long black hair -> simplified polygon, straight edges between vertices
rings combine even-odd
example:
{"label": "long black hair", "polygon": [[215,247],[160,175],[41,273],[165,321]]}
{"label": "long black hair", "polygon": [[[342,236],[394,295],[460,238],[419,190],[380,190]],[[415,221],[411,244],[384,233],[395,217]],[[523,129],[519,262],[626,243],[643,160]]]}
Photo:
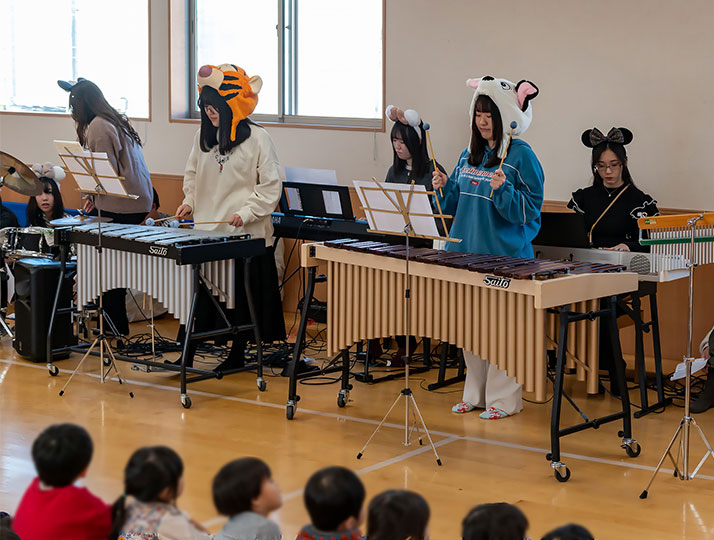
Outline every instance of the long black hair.
{"label": "long black hair", "polygon": [[484,166],[488,168],[495,166],[499,161],[498,152],[502,143],[503,133],[503,126],[500,112],[497,106],[490,97],[483,95],[479,95],[475,104],[473,116],[471,119],[471,129],[472,133],[468,160],[469,164],[476,166],[480,165],[484,157],[488,145],[488,141],[482,137],[476,125],[475,119],[477,112],[490,114],[492,121],[492,133],[495,144],[494,152],[489,160]]}
{"label": "long black hair", "polygon": [[[412,126],[404,124],[400,121],[396,121],[392,128],[390,137],[392,141],[395,139],[401,139],[411,155],[412,159],[412,168],[409,178],[417,178],[426,174],[428,169],[429,159],[426,144],[425,132],[421,120],[418,128],[421,138]],[[398,157],[396,150],[393,149],[393,173],[395,176],[405,170],[407,163]]]}
{"label": "long black hair", "polygon": [[125,467],[124,482],[124,494],[117,499],[112,507],[112,528],[107,540],[117,540],[126,520],[127,515],[125,502],[126,496],[131,496],[139,501],[147,503],[159,501],[160,495],[167,487],[172,500],[178,496],[179,482],[183,474],[183,464],[181,459],[175,451],[165,446],[143,447],[134,452]]}
{"label": "long black hair", "polygon": [[40,177],[39,179],[43,184],[43,192],[52,194],[54,198],[53,206],[51,210],[51,214],[49,220],[46,219],[43,211],[38,206],[36,196],[30,197],[27,207],[26,212],[27,219],[30,226],[45,226],[46,222],[64,217],[64,206],[62,197],[58,186],[54,179],[46,177]]}
{"label": "long black hair", "polygon": [[406,540],[410,538],[414,540],[424,540],[427,533],[427,526],[430,515],[430,510],[427,502],[420,494],[411,491],[394,489],[383,492],[374,497],[369,505],[368,511],[367,528],[368,532],[367,540]]}
{"label": "long black hair", "polygon": [[[232,126],[232,112],[225,100],[215,89],[209,86],[204,86],[201,90],[198,102],[201,116],[200,147],[203,152],[207,152],[218,144],[220,154],[224,155],[250,137],[250,125],[255,123],[246,118],[239,122],[236,128],[236,137],[234,142],[230,138]],[[210,105],[219,112],[219,128],[214,127],[207,115],[204,108]]]}
{"label": "long black hair", "polygon": [[81,80],[71,87],[69,101],[72,117],[75,121],[78,140],[82,146],[86,146],[87,141],[86,134],[88,126],[95,117],[99,116],[111,123],[119,132],[124,134],[142,147],[142,142],[138,134],[125,115],[120,113],[110,105],[97,85],[88,80]]}
{"label": "long black hair", "polygon": [[591,168],[594,174],[593,185],[598,186],[603,186],[603,180],[595,166],[600,160],[602,154],[608,149],[614,152],[618,159],[622,164],[622,179],[625,185],[630,184],[634,184],[631,174],[628,167],[628,160],[626,151],[623,144],[606,141],[593,147],[591,159]]}

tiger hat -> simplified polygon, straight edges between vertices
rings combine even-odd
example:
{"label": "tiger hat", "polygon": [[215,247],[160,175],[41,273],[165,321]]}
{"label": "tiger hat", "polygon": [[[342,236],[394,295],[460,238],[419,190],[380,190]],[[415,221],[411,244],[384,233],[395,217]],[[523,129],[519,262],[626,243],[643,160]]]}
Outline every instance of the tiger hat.
{"label": "tiger hat", "polygon": [[204,86],[208,86],[216,90],[225,100],[232,112],[232,121],[230,139],[235,142],[237,125],[251,114],[257,105],[259,92],[262,86],[262,79],[258,76],[248,77],[245,70],[233,64],[222,64],[218,66],[205,65],[200,68],[197,78],[199,95]]}

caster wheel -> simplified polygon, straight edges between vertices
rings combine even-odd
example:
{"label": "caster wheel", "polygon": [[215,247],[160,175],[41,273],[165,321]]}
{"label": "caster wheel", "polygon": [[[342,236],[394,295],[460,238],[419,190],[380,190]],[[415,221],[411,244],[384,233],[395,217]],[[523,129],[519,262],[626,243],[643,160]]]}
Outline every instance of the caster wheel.
{"label": "caster wheel", "polygon": [[50,375],[54,377],[56,377],[59,373],[59,369],[57,366],[53,365],[50,365],[48,369]]}
{"label": "caster wheel", "polygon": [[267,385],[266,381],[262,379],[258,379],[257,382],[257,386],[259,390],[259,391],[263,392],[266,390],[267,386]]}
{"label": "caster wheel", "polygon": [[295,407],[292,405],[287,405],[286,410],[286,418],[291,421],[294,417],[295,411]]}
{"label": "caster wheel", "polygon": [[624,438],[624,431],[620,430],[619,432],[618,430],[618,437],[622,438],[623,436]]}
{"label": "caster wheel", "polygon": [[559,482],[563,483],[568,481],[571,475],[570,471],[566,466],[565,468],[565,475],[561,475],[560,471],[557,469],[554,470],[554,476],[558,482]]}
{"label": "caster wheel", "polygon": [[552,453],[547,453],[545,457],[547,461],[552,461]]}
{"label": "caster wheel", "polygon": [[633,447],[629,445],[625,445],[625,449],[626,453],[629,457],[634,457],[632,458],[639,456],[641,452],[641,447],[638,443],[634,443],[634,449]]}
{"label": "caster wheel", "polygon": [[337,398],[337,403],[338,407],[343,408],[346,406],[346,397],[344,394],[340,393]]}
{"label": "caster wheel", "polygon": [[181,398],[181,402],[182,406],[186,409],[190,409],[192,404],[191,400],[189,396],[182,396]]}

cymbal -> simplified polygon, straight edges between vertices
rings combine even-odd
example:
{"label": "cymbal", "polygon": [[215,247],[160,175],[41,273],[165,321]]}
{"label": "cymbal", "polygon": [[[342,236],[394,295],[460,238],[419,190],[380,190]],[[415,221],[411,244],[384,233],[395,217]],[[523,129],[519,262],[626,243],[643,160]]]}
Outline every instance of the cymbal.
{"label": "cymbal", "polygon": [[96,216],[72,216],[68,217],[60,218],[50,221],[50,225],[53,227],[70,226],[74,226],[102,222],[102,223],[109,222],[113,221],[112,218],[102,217],[101,220]]}
{"label": "cymbal", "polygon": [[39,195],[43,192],[44,188],[43,184],[32,170],[19,160],[4,152],[0,152],[0,176],[4,177],[3,184],[12,190],[18,193],[29,196],[35,196]]}

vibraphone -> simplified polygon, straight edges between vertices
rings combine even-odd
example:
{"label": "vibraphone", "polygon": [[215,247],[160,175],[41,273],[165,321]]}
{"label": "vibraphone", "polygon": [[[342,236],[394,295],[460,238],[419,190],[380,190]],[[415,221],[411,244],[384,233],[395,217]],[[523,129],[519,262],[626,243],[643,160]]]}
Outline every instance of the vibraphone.
{"label": "vibraphone", "polygon": [[[512,376],[539,400],[545,400],[547,375],[546,331],[556,332],[556,319],[548,314],[549,308],[555,308],[559,316],[557,361],[551,422],[551,452],[548,457],[559,480],[566,481],[570,473],[560,461],[559,437],[618,419],[623,419],[623,446],[628,452],[639,453],[639,446],[631,439],[630,408],[627,392],[623,392],[622,412],[560,430],[560,411],[569,323],[576,323],[576,328],[590,334],[590,356],[597,358],[596,340],[597,324],[588,322],[600,317],[609,322],[613,335],[617,332],[614,310],[616,295],[637,290],[637,276],[618,265],[531,259],[448,252],[426,248],[410,249],[409,284],[412,315],[407,332],[450,343],[486,358]],[[316,266],[321,263],[327,263],[327,299],[328,313],[327,346],[329,355],[341,350],[342,358],[342,383],[337,405],[344,406],[350,389],[347,350],[357,341],[404,334],[405,247],[365,241],[338,240],[303,246],[302,265],[308,268],[307,298],[312,296]],[[296,376],[292,368],[288,403],[288,418],[293,417],[297,403]],[[597,385],[597,369],[589,369],[590,385]],[[614,356],[619,357],[619,340],[613,339]],[[607,298],[607,307],[601,310],[597,305],[600,298]],[[620,381],[624,388],[624,371],[618,362]],[[297,346],[290,368],[296,365],[299,354]],[[304,331],[306,310],[298,331]]]}
{"label": "vibraphone", "polygon": [[[264,239],[253,239],[246,235],[235,235],[198,230],[106,223],[101,225],[101,254],[97,249],[99,228],[97,223],[57,229],[62,258],[61,284],[70,244],[76,244],[77,266],[77,304],[84,306],[102,293],[115,288],[133,288],[142,290],[158,300],[186,326],[181,366],[177,366],[115,355],[119,359],[147,366],[179,371],[181,375],[181,403],[186,409],[192,405],[186,390],[186,383],[221,376],[210,371],[186,367],[190,342],[253,329],[258,345],[260,341],[255,324],[235,327],[230,324],[216,298],[231,308],[235,307],[234,270],[235,259],[244,259],[246,281],[244,285],[252,320],[255,321],[251,292],[247,282],[250,258],[265,252]],[[226,326],[221,329],[197,333],[193,331],[196,302],[201,288],[208,293]],[[58,287],[47,340],[48,359],[52,358],[52,328],[59,298]],[[262,377],[262,353],[259,345],[258,350],[258,388],[265,390],[265,382]],[[50,374],[56,375],[59,371],[49,363]],[[186,372],[195,374],[187,379]]]}
{"label": "vibraphone", "polygon": [[[665,397],[657,305],[657,290],[658,284],[688,277],[688,259],[680,253],[672,252],[628,252],[566,247],[534,245],[534,251],[539,258],[598,262],[623,265],[630,271],[636,273],[639,281],[638,289],[625,297],[618,298],[619,310],[630,318],[634,324],[635,336],[635,364],[639,378],[640,400],[642,406],[633,414],[637,418],[661,409],[671,403],[671,398]],[[645,365],[644,340],[644,333],[650,333],[653,348],[657,402],[649,404],[647,377]],[[649,321],[643,321],[642,297],[649,298]],[[580,351],[575,351],[569,343],[568,350],[573,352],[568,363],[568,368],[574,367],[574,358],[581,358]]]}

